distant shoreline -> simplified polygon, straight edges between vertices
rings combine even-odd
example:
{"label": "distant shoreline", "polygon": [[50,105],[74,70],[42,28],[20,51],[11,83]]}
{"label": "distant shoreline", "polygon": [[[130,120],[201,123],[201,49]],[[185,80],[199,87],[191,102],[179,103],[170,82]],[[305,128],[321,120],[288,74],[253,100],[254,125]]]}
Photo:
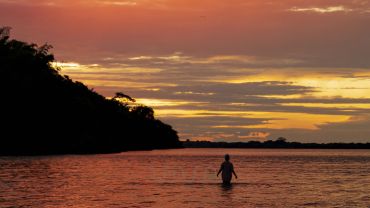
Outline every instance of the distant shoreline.
{"label": "distant shoreline", "polygon": [[259,148],[268,149],[370,149],[370,143],[308,143],[292,142],[288,142],[283,139],[278,140],[274,141],[270,140],[263,142],[256,141],[244,142],[221,142],[199,141],[186,141],[182,142],[183,148],[228,148],[251,149],[255,149]]}

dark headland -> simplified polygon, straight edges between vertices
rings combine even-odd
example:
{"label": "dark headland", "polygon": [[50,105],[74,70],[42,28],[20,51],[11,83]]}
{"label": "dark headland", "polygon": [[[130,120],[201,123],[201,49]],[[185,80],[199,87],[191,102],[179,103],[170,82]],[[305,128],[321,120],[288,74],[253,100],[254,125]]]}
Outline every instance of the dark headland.
{"label": "dark headland", "polygon": [[90,89],[81,82],[71,80],[68,76],[61,75],[58,68],[53,67],[54,56],[48,50],[52,47],[48,45],[39,46],[9,39],[9,28],[0,28],[0,70],[1,74],[0,135],[1,139],[0,150],[0,155],[32,155],[109,153],[133,150],[143,150],[173,148],[181,147],[177,133],[172,127],[155,118],[153,109],[149,107],[140,105],[130,105],[121,99],[135,100],[122,93],[116,93],[116,98],[108,99]]}

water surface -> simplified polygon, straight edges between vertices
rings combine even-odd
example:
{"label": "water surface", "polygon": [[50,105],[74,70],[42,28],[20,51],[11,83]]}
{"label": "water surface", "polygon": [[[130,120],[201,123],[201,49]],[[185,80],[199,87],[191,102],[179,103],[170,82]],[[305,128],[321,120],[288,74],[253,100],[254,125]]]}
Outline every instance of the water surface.
{"label": "water surface", "polygon": [[[153,207],[370,207],[370,150],[329,150],[245,149],[181,149],[179,150],[166,150],[127,152],[118,154],[100,155],[78,155],[27,157],[0,157],[0,207]],[[229,153],[239,178],[233,180],[233,184],[230,188],[222,186],[216,174],[225,153]]]}

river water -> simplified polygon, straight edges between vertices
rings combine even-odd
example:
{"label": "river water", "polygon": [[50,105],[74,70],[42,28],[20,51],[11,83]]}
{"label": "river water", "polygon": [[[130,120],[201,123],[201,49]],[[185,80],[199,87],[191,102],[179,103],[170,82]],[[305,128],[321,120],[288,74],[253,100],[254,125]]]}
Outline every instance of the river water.
{"label": "river water", "polygon": [[[29,157],[0,157],[0,207],[118,207],[303,207],[370,207],[370,150],[317,150],[259,149],[178,149],[169,150],[141,151],[102,155],[73,155]],[[225,153],[229,153],[239,178],[232,181],[232,186],[221,186],[221,179],[216,176]]]}

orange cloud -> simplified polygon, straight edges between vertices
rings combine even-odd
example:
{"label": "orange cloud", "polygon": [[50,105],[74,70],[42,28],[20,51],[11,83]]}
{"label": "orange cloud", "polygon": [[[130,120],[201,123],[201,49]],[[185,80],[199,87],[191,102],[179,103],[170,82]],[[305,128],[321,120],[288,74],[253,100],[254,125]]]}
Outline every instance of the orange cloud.
{"label": "orange cloud", "polygon": [[304,8],[294,7],[288,10],[288,11],[297,12],[307,12],[324,13],[342,12],[350,12],[354,10],[347,8],[344,6],[331,6],[329,7],[321,7],[323,8],[317,7],[312,7]]}

